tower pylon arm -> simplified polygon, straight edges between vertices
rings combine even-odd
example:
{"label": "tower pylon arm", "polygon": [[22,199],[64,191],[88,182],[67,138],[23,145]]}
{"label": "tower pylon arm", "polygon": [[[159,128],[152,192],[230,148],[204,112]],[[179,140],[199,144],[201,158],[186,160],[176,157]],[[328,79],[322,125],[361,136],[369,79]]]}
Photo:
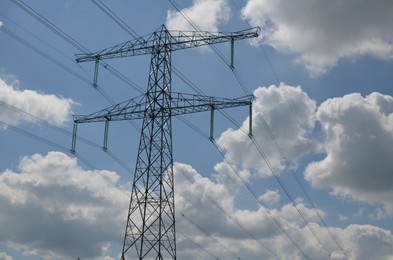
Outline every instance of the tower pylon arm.
{"label": "tower pylon arm", "polygon": [[[235,107],[251,105],[254,98],[252,95],[245,96],[233,99],[225,98],[221,98],[210,96],[196,95],[181,93],[174,93],[172,94],[170,107],[162,107],[158,106],[155,110],[149,110],[149,113],[157,114],[164,109],[170,109],[172,117],[173,116],[208,111],[212,109],[216,110]],[[74,123],[91,123],[96,122],[117,121],[126,120],[143,119],[144,116],[150,104],[143,100],[136,102],[135,99],[131,99],[118,104],[85,116],[79,115],[74,115]]]}
{"label": "tower pylon arm", "polygon": [[164,43],[169,45],[172,52],[177,50],[197,47],[207,45],[233,41],[256,37],[259,36],[260,28],[256,27],[235,32],[219,32],[197,31],[175,31],[166,29],[165,25],[162,25],[158,30],[151,34],[107,48],[97,52],[85,54],[76,54],[75,57],[77,62],[81,62],[117,58],[149,54],[153,53],[158,45],[156,36],[162,31],[165,31],[170,34],[169,41]]}
{"label": "tower pylon arm", "polygon": [[209,96],[198,95],[194,95],[179,93],[173,93],[172,102],[171,112],[172,116],[194,113],[208,111],[213,110],[211,109],[218,110],[228,108],[244,106],[251,105],[254,98],[254,96],[250,95],[232,99],[228,98],[221,98]]}
{"label": "tower pylon arm", "polygon": [[137,97],[112,106],[93,113],[88,115],[74,115],[74,123],[84,123],[103,122],[107,120],[110,121],[119,120],[123,120],[120,116],[126,114],[130,117],[124,119],[125,120],[139,119],[143,118],[144,111],[146,107],[146,103],[144,95]]}

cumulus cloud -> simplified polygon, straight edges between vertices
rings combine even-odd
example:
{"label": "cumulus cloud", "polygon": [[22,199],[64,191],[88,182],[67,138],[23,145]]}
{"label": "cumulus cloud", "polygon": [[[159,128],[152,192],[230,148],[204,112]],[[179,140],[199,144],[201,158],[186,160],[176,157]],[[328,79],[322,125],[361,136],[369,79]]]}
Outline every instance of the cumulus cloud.
{"label": "cumulus cloud", "polygon": [[10,84],[0,78],[0,113],[1,121],[7,124],[16,125],[24,121],[32,121],[32,119],[14,111],[12,107],[25,112],[35,117],[37,117],[52,124],[61,125],[65,123],[71,116],[71,109],[74,102],[70,99],[68,99],[51,94],[46,94],[31,90],[20,90],[15,87],[18,81],[14,81]]}
{"label": "cumulus cloud", "polygon": [[[253,117],[253,131],[254,137],[259,146],[262,148],[274,170],[279,172],[286,167],[293,167],[299,158],[310,150],[309,132],[314,128],[315,119],[316,103],[299,87],[294,87],[283,84],[278,86],[260,87],[253,92],[256,99],[253,105],[254,110]],[[272,176],[271,171],[250,139],[243,129],[248,129],[248,117],[244,122],[241,129],[228,129],[219,138],[217,142],[225,151],[227,155],[234,163],[239,164],[244,168],[253,170],[259,173],[260,176]],[[282,154],[278,150],[275,143],[280,147]],[[283,159],[283,155],[288,157]]]}
{"label": "cumulus cloud", "polygon": [[14,258],[12,257],[7,254],[3,252],[0,252],[0,260],[11,260]]}
{"label": "cumulus cloud", "polygon": [[47,259],[60,258],[67,259],[79,257],[88,258],[99,258],[107,255],[112,243],[122,241],[123,231],[128,204],[128,198],[110,184],[118,181],[119,177],[116,173],[108,171],[87,171],[77,165],[77,161],[60,152],[50,152],[46,155],[35,154],[21,159],[17,171],[7,170],[0,174],[0,235],[0,243],[16,250],[21,250],[24,254],[39,256]]}
{"label": "cumulus cloud", "polygon": [[363,97],[359,94],[353,93],[340,98],[335,98],[327,100],[318,108],[317,117],[320,122],[325,135],[324,144],[326,156],[323,160],[309,164],[305,172],[305,177],[316,188],[331,187],[335,194],[350,197],[355,200],[366,202],[375,205],[383,205],[383,210],[376,211],[376,217],[380,219],[384,215],[393,216],[393,163],[391,159],[393,155],[393,149],[391,145],[393,141],[393,97],[376,93]]}
{"label": "cumulus cloud", "polygon": [[[7,170],[0,174],[0,230],[0,244],[29,255],[38,256],[45,259],[69,259],[78,257],[93,259],[112,259],[109,252],[113,248],[119,248],[123,240],[125,217],[127,213],[129,198],[123,194],[110,183],[117,183],[120,177],[114,172],[101,170],[89,171],[78,166],[76,160],[60,152],[50,152],[46,155],[36,154],[22,158],[15,170]],[[234,191],[218,180],[211,180],[203,176],[188,165],[177,163],[174,168],[177,227],[177,248],[178,258],[197,259],[205,259],[212,256],[228,259],[238,256],[244,259],[303,259],[303,255],[277,226],[271,216],[275,217],[282,225],[287,235],[296,240],[303,252],[313,259],[319,259],[323,253],[321,247],[298,216],[292,205],[286,204],[265,209],[258,204],[254,209],[240,208],[235,204],[241,190]],[[373,252],[374,259],[390,259],[393,255],[393,237],[390,231],[369,225],[351,225],[345,228],[321,227],[313,209],[298,199],[299,209],[309,221],[309,225],[317,234],[333,259],[344,259],[344,254],[331,239],[332,233],[350,259],[369,259],[369,252]],[[278,191],[265,192],[262,196],[275,202],[280,196]],[[325,217],[325,212],[318,208],[319,216]],[[0,258],[10,259],[7,254],[0,253]]]}
{"label": "cumulus cloud", "polygon": [[191,7],[182,9],[181,12],[188,18],[184,18],[182,14],[176,11],[168,11],[167,16],[166,24],[168,29],[175,30],[189,30],[193,31],[196,29],[186,20],[188,19],[194,23],[198,29],[205,31],[218,31],[218,24],[225,22],[229,19],[230,9],[228,5],[227,0],[194,0]]}
{"label": "cumulus cloud", "polygon": [[[317,214],[314,209],[309,207],[299,199],[297,205],[299,209],[309,222],[310,227],[318,237],[327,251],[326,253],[321,246],[301,219],[295,208],[290,204],[285,204],[280,207],[266,209],[259,207],[253,210],[237,208],[234,202],[239,193],[235,192],[218,181],[214,181],[202,176],[191,167],[183,164],[177,163],[175,167],[176,195],[178,242],[178,254],[179,258],[198,259],[204,259],[216,256],[227,259],[237,256],[246,259],[303,259],[305,254],[311,259],[319,259],[327,253],[333,259],[370,259],[372,254],[374,259],[389,259],[393,257],[393,236],[390,231],[371,225],[350,225],[344,228],[320,226]],[[295,240],[302,251],[300,251],[276,225],[271,216],[275,217],[283,226],[288,236]],[[262,197],[275,200],[280,196],[278,192],[271,191],[264,193]],[[317,207],[318,213],[322,218],[326,218],[326,213]],[[197,247],[190,241],[190,237],[204,249]],[[270,211],[271,217],[266,211]]]}
{"label": "cumulus cloud", "polygon": [[274,206],[279,202],[281,197],[278,191],[278,190],[273,191],[271,190],[267,190],[264,194],[260,196],[260,199],[266,203],[267,205]]}
{"label": "cumulus cloud", "polygon": [[341,59],[346,58],[352,58],[365,55],[370,55],[377,58],[389,60],[393,59],[393,39],[390,26],[393,22],[393,15],[391,11],[393,7],[393,3],[387,0],[369,1],[365,0],[359,1],[354,0],[346,1],[335,0],[331,1],[309,1],[303,0],[289,1],[249,0],[242,11],[243,17],[253,25],[262,27],[262,41],[279,51],[296,54],[295,61],[300,63],[313,75],[319,75],[324,73]]}

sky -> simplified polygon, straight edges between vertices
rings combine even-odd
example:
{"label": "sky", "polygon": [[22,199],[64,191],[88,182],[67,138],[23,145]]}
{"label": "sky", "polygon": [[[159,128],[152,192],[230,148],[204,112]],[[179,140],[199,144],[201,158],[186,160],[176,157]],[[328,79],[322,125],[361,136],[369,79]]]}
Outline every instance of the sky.
{"label": "sky", "polygon": [[393,66],[393,2],[385,0],[309,1],[224,0],[116,1],[36,0],[30,1],[10,0],[0,2],[0,259],[119,259],[123,240],[141,126],[141,122],[110,122],[107,153],[103,150],[104,123],[79,124],[75,155],[70,153],[74,115],[89,114],[140,95],[147,87],[150,57],[143,56],[106,60],[106,65],[99,68],[97,88],[93,87],[94,63],[75,63],[75,54],[97,51],[153,32],[164,23],[169,30],[237,31],[256,26],[262,28],[258,39],[235,41],[234,70],[229,69],[230,43],[218,44],[215,50],[205,47],[172,52],[172,91],[230,98],[253,94],[253,139],[248,136],[249,113],[247,107],[234,108],[215,114],[214,143],[209,140],[210,112],[172,118],[175,192],[177,259],[393,259],[393,79],[391,70]]}

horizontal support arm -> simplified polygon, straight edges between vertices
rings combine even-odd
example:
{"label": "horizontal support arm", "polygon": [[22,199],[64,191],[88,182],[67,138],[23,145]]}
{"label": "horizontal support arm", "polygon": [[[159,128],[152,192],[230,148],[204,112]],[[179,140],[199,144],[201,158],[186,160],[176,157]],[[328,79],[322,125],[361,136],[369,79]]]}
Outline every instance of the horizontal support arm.
{"label": "horizontal support arm", "polygon": [[212,97],[206,96],[185,94],[179,93],[175,93],[176,97],[172,99],[172,106],[171,110],[173,116],[193,113],[215,110],[251,105],[254,98],[252,95],[241,97],[233,99]]}
{"label": "horizontal support arm", "polygon": [[[174,116],[200,112],[209,111],[213,109],[216,110],[235,107],[251,105],[254,98],[252,95],[232,99],[226,98],[220,98],[208,96],[186,94],[180,93],[172,93],[170,107],[156,106],[157,110],[149,110],[149,113],[156,114],[162,111],[167,111],[169,115]],[[142,119],[147,111],[150,104],[147,103],[145,99],[141,99],[138,103],[135,99],[131,99],[124,102],[102,110],[92,114],[85,116],[78,115],[74,116],[74,123],[90,123],[95,122],[116,121],[127,120]]]}
{"label": "horizontal support arm", "polygon": [[134,40],[119,44],[101,51],[87,54],[76,54],[76,62],[82,62],[107,59],[150,54],[154,52],[160,46],[158,45],[160,41],[156,41],[158,37],[162,37],[162,32],[168,35],[169,41],[162,44],[169,44],[171,51],[202,46],[205,45],[215,44],[256,37],[259,36],[260,28],[256,27],[236,32],[218,32],[196,31],[168,31],[164,25],[157,31],[144,37],[138,38]]}

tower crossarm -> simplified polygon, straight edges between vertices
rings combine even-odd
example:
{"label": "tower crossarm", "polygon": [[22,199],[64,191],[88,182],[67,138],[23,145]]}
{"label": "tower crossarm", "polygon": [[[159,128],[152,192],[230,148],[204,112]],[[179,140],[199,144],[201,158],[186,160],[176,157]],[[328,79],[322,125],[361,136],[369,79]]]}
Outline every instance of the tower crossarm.
{"label": "tower crossarm", "polygon": [[[235,32],[219,32],[197,31],[168,31],[164,25],[153,33],[146,36],[140,37],[134,40],[125,42],[105,49],[97,52],[85,54],[76,54],[76,62],[82,62],[98,60],[108,59],[151,54],[160,48],[160,44],[166,44],[170,46],[170,50],[173,51],[201,46],[226,42],[231,42],[244,39],[256,37],[259,36],[260,28],[256,27]],[[170,35],[169,41],[164,43],[157,41],[157,36],[164,31]]]}
{"label": "tower crossarm", "polygon": [[228,108],[244,106],[251,106],[254,96],[250,95],[232,99],[228,98],[221,98],[209,96],[197,95],[186,94],[180,93],[172,93],[172,104],[171,111],[173,116],[194,113],[207,111],[214,110],[218,110]]}
{"label": "tower crossarm", "polygon": [[146,108],[146,103],[144,95],[143,95],[123,102],[101,110],[88,115],[74,115],[74,123],[86,123],[103,122],[107,120],[110,121],[128,120],[137,119],[142,119]]}
{"label": "tower crossarm", "polygon": [[178,93],[172,92],[170,107],[157,107],[153,110],[149,108],[150,104],[143,98],[134,98],[96,112],[88,115],[74,115],[74,123],[88,123],[110,121],[132,120],[137,119],[143,119],[145,113],[149,113],[153,115],[163,110],[167,110],[173,116],[221,109],[251,105],[254,98],[252,95],[232,99],[228,98],[221,98],[210,96],[186,94],[184,93]]}

